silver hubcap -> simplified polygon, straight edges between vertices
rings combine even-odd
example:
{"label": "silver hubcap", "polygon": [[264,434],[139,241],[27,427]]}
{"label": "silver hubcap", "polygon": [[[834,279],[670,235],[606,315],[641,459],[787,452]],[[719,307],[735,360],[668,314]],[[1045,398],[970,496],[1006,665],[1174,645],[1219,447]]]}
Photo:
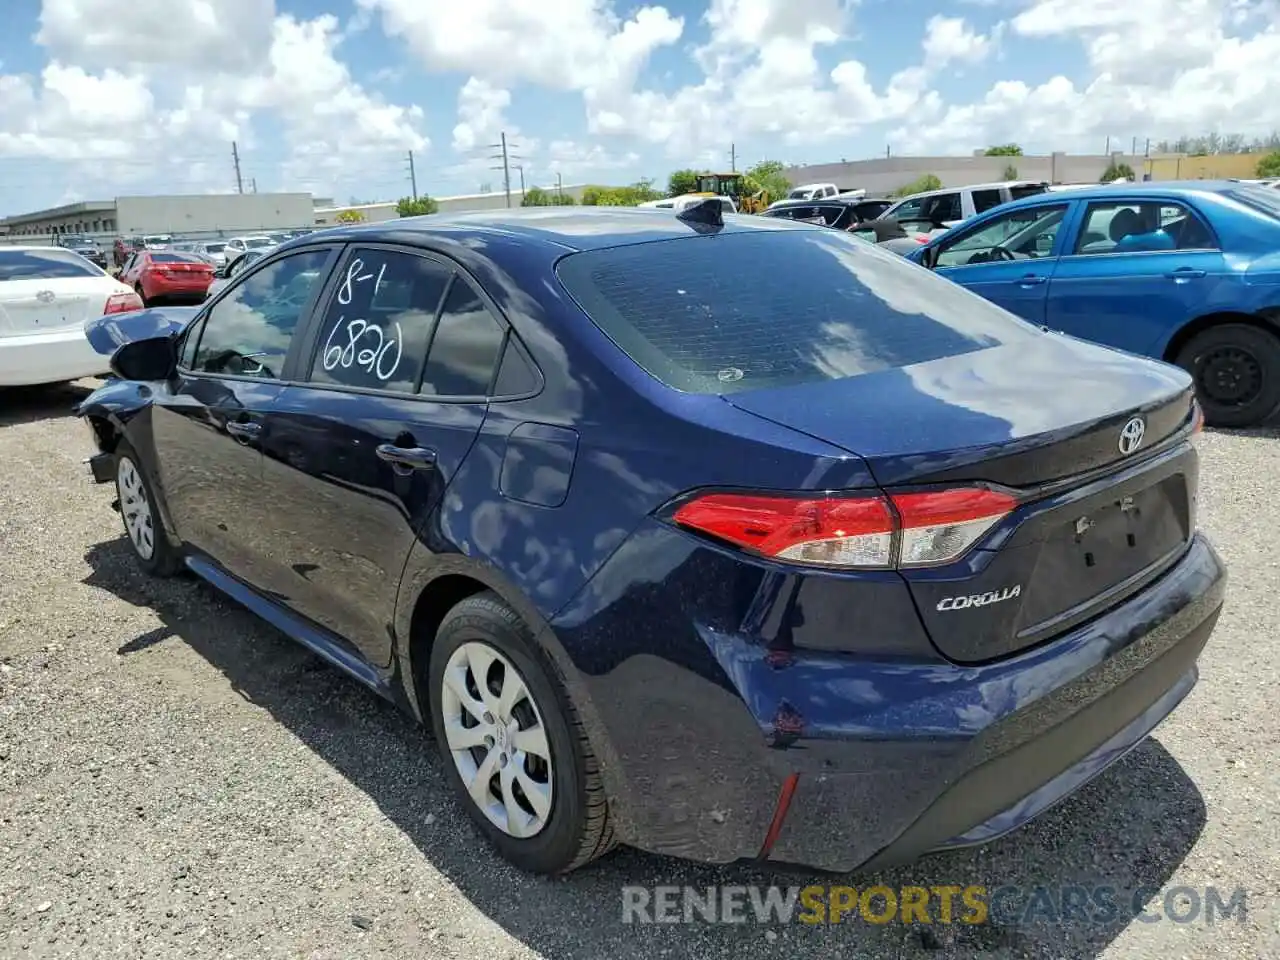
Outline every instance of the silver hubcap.
{"label": "silver hubcap", "polygon": [[485,642],[465,642],[452,654],[444,672],[440,701],[448,749],[473,802],[495,826],[516,839],[536,836],[547,824],[552,806],[552,761],[542,716],[522,676],[506,657]]}
{"label": "silver hubcap", "polygon": [[121,510],[128,535],[138,555],[148,561],[154,553],[154,540],[153,517],[139,471],[131,459],[121,456],[117,469],[117,485]]}

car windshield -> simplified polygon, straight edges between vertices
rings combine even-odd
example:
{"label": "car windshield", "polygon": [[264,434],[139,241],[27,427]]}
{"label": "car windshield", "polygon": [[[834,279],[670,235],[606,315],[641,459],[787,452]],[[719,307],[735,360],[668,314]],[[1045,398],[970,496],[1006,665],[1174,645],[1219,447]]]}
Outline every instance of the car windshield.
{"label": "car windshield", "polygon": [[274,241],[268,237],[253,237],[246,238],[244,242],[247,249],[260,249],[273,245]]}
{"label": "car windshield", "polygon": [[0,250],[0,281],[35,280],[93,277],[103,276],[102,272],[88,261],[73,253],[54,250]]}
{"label": "car windshield", "polygon": [[1243,184],[1226,192],[1228,197],[1254,210],[1265,214],[1280,221],[1280,192],[1264,186]]}
{"label": "car windshield", "polygon": [[[842,231],[753,231],[651,244],[640,244],[574,253],[561,260],[557,270],[561,282],[593,321],[639,366],[664,384],[686,392],[720,394],[843,378],[898,368],[1036,337],[1036,329],[949,281],[876,249]],[[804,284],[760,285],[760,276],[804,276]]]}
{"label": "car windshield", "polygon": [[219,253],[225,250],[226,244],[221,242],[217,243],[209,243],[203,244],[203,250],[207,253]]}

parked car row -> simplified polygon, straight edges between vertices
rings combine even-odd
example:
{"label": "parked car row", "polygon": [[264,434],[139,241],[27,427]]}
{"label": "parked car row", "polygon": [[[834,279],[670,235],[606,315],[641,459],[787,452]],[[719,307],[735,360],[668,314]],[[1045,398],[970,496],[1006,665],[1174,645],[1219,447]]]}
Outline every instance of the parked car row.
{"label": "parked car row", "polygon": [[309,234],[311,229],[300,229],[271,231],[247,235],[237,235],[225,238],[177,238],[168,234],[155,234],[132,237],[117,237],[113,243],[112,262],[117,268],[122,266],[131,254],[144,251],[171,250],[197,254],[217,266],[221,266],[229,259],[249,249],[269,247]]}

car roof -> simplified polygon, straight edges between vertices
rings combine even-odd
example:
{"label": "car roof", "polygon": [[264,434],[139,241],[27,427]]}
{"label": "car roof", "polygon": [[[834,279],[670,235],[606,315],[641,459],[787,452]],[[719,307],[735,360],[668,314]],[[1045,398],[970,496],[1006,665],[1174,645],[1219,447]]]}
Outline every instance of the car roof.
{"label": "car roof", "polygon": [[54,245],[20,245],[4,244],[0,246],[0,252],[10,251],[31,252],[63,252],[64,248]]}
{"label": "car roof", "polygon": [[991,209],[1003,211],[1047,203],[1060,203],[1073,200],[1111,199],[1120,196],[1150,193],[1165,196],[1203,196],[1216,195],[1241,188],[1241,182],[1228,180],[1187,180],[1183,181],[1139,181],[1116,184],[1112,183],[1084,186],[1064,191],[1051,191],[1018,199]]}
{"label": "car roof", "polygon": [[[558,207],[550,208],[523,208],[451,214],[436,214],[371,223],[326,227],[288,243],[289,247],[333,240],[413,244],[432,237],[463,244],[488,238],[514,238],[565,252],[604,248],[697,235],[699,231],[667,210],[614,207]],[[722,234],[797,229],[824,230],[828,228],[757,216],[724,214]]]}

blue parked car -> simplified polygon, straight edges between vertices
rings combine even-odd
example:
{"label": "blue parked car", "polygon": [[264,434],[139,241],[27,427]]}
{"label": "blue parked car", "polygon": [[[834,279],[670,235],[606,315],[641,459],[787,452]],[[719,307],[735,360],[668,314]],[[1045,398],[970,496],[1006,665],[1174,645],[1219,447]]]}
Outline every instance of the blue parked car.
{"label": "blue parked car", "polygon": [[274,249],[199,308],[150,310],[91,322],[86,333],[118,375],[79,406],[94,436],[93,477],[116,486],[129,547],[144,570],[163,576],[186,568],[433,728],[458,800],[501,853],[527,871],[563,873],[619,843],[714,862],[757,859],[846,870],[1000,837],[1062,798],[1140,742],[1189,692],[1222,603],[1225,570],[1196,524],[1198,407],[1183,370],[1028,326],[973,294],[839,231],[765,218],[722,216],[716,199],[682,212],[554,209],[412,219],[322,231]]}
{"label": "blue parked car", "polygon": [[1280,192],[1236,180],[1115,184],[1047,193],[1001,206],[958,227],[908,256],[1031,322],[1114,347],[1177,364],[1192,374],[1208,423],[1227,427],[1259,424],[1280,409]]}

